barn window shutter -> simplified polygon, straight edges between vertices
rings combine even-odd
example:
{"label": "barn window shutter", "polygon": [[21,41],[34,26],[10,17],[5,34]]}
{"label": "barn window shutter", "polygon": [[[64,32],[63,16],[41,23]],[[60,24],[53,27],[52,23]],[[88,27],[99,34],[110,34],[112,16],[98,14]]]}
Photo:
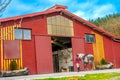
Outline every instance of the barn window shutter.
{"label": "barn window shutter", "polygon": [[49,17],[47,19],[47,24],[48,34],[57,35],[70,36],[74,36],[73,23],[70,19],[64,17],[59,15],[55,16]]}
{"label": "barn window shutter", "polygon": [[19,40],[4,40],[4,59],[15,59],[20,58],[20,44]]}

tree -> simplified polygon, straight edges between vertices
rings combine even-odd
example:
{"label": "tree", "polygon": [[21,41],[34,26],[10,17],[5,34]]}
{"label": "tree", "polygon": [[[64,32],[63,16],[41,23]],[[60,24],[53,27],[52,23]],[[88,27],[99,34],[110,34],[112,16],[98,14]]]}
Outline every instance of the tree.
{"label": "tree", "polygon": [[120,13],[113,13],[115,14],[111,14],[104,16],[106,17],[100,18],[95,19],[97,20],[89,20],[90,22],[98,26],[99,27],[100,27],[109,32],[117,36],[120,36]]}
{"label": "tree", "polygon": [[0,16],[2,16],[2,14],[1,14],[6,8],[10,3],[12,0],[0,0]]}

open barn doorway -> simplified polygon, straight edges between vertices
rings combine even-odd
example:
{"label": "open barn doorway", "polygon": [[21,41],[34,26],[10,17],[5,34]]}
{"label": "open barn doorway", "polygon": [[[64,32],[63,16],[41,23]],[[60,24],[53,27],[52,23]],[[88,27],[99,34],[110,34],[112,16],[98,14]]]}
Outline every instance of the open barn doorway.
{"label": "open barn doorway", "polygon": [[72,51],[71,38],[69,37],[52,37],[52,46],[53,60],[53,64],[54,72],[66,72],[73,71],[73,60],[72,57],[73,59],[72,55]]}

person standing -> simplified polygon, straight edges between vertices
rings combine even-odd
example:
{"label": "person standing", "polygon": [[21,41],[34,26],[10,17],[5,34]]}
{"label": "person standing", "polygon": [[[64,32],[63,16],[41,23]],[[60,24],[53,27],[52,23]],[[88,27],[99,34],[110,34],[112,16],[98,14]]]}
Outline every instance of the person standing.
{"label": "person standing", "polygon": [[79,55],[76,55],[75,63],[76,63],[77,70],[79,73],[80,69],[80,64],[81,58],[80,60]]}

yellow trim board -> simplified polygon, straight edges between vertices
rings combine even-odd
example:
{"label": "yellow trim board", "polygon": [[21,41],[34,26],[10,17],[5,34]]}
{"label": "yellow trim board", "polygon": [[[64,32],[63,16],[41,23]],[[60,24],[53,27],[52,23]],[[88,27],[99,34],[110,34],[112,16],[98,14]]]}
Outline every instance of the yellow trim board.
{"label": "yellow trim board", "polygon": [[6,40],[14,40],[14,28],[16,27],[14,24],[13,26],[9,26],[1,28],[0,31],[0,40],[1,38],[0,43],[0,55],[1,63],[0,61],[1,66],[1,70],[4,71],[10,70],[10,65],[11,61],[15,60],[17,62],[18,68],[19,69],[23,68],[22,61],[22,41],[20,41],[20,58],[18,59],[4,59],[4,53],[3,49],[4,51],[3,46],[3,41]]}
{"label": "yellow trim board", "polygon": [[103,36],[97,33],[93,32],[91,33],[94,34],[95,34],[95,43],[93,43],[93,47],[94,57],[95,61],[94,59],[95,63],[96,64],[100,64],[101,59],[104,58],[104,47]]}

